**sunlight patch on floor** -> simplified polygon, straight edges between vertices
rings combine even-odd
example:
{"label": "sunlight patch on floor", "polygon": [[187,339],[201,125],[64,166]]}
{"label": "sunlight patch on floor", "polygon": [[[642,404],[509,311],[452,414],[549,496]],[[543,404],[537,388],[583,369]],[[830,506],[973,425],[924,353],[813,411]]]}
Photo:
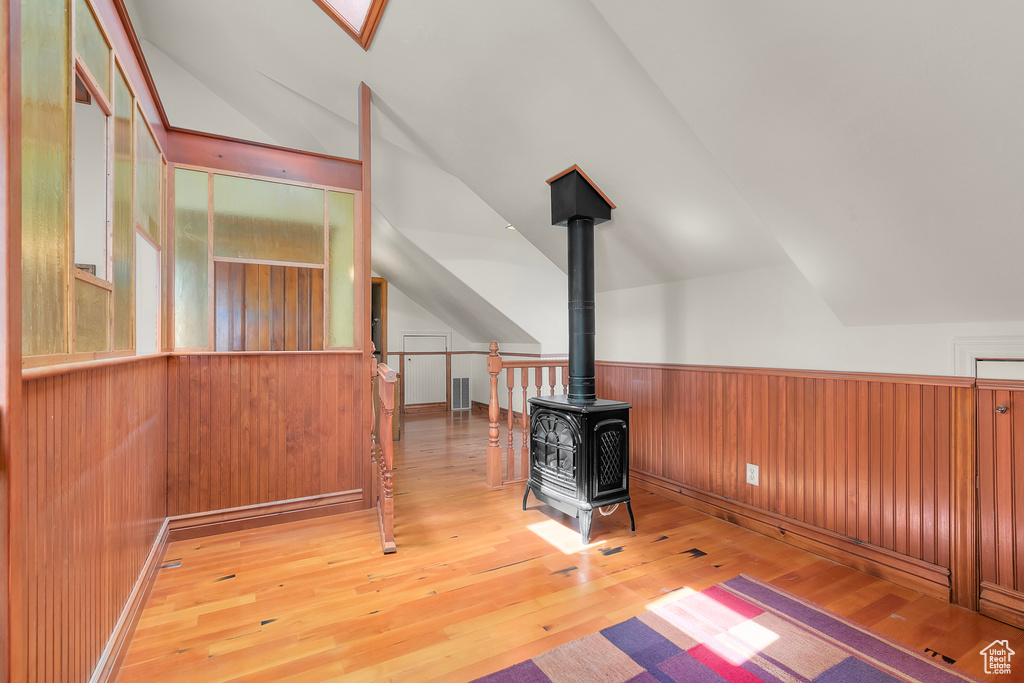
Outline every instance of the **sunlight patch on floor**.
{"label": "sunlight patch on floor", "polygon": [[564,526],[553,520],[528,525],[528,529],[547,542],[562,553],[567,555],[576,553],[603,545],[607,541],[600,541],[584,545],[581,540],[579,532]]}
{"label": "sunlight patch on floor", "polygon": [[657,615],[687,637],[703,645],[734,666],[741,666],[780,638],[779,634],[758,623],[752,618],[737,612],[711,595],[686,587],[660,597],[646,605],[647,610]]}

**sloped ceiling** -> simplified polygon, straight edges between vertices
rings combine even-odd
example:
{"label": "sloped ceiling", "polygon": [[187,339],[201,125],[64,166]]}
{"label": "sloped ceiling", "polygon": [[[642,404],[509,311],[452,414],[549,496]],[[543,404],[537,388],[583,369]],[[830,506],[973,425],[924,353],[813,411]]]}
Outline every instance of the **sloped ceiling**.
{"label": "sloped ceiling", "polygon": [[[536,268],[544,282],[555,282],[565,268],[565,234],[551,225],[546,177],[579,163],[618,206],[612,221],[597,228],[598,290],[613,290],[794,262],[845,325],[1024,319],[1014,263],[1024,247],[1021,136],[1024,90],[1020,86],[1022,5],[1005,1],[977,5],[946,1],[829,3],[648,0],[642,3],[607,0],[441,0],[389,3],[371,48],[365,53],[309,0],[127,0],[137,31],[164,58],[238,113],[237,130],[258,129],[279,144],[356,157],[357,84],[364,80],[374,91],[374,130],[385,152],[374,162],[375,206],[390,227],[421,252],[421,257],[476,292],[481,279],[466,253],[480,237],[481,261],[494,260],[495,230],[510,221],[550,266]],[[188,90],[153,68],[173,125],[177,110],[196,111]],[[388,176],[430,167],[442,174],[419,189],[438,193],[424,221],[422,194]],[[486,291],[483,296],[529,336],[530,314]],[[209,123],[217,134],[238,135],[226,114]],[[452,235],[463,235],[462,254],[445,259]]]}

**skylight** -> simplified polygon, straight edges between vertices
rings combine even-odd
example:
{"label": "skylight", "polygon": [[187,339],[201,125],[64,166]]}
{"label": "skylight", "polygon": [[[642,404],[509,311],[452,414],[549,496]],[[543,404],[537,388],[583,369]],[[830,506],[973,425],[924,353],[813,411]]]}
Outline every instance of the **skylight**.
{"label": "skylight", "polygon": [[313,0],[318,5],[358,43],[367,51],[387,0]]}

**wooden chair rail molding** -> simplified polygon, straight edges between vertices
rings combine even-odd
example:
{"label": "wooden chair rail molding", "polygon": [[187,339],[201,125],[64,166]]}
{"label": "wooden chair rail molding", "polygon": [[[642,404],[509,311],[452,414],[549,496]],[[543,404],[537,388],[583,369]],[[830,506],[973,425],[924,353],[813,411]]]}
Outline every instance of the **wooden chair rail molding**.
{"label": "wooden chair rail molding", "polygon": [[121,365],[128,365],[160,358],[166,358],[171,355],[166,352],[146,355],[121,355],[116,357],[27,368],[23,369],[21,374],[23,381],[28,381],[61,375]]}
{"label": "wooden chair rail molding", "polygon": [[[846,379],[862,381],[898,382],[922,385],[969,388],[975,386],[976,379],[972,377],[870,373],[799,369],[698,365],[612,361],[602,361],[598,360],[596,366],[653,370],[685,370],[693,372],[722,373],[741,373],[749,375],[763,375],[779,377],[814,379]],[[998,381],[996,380],[978,380],[982,381]]]}
{"label": "wooden chair rail molding", "polygon": [[[486,365],[490,378],[490,397],[488,411],[490,425],[487,458],[487,482],[489,487],[497,487],[511,483],[524,481],[528,478],[529,448],[529,424],[527,404],[529,390],[534,389],[534,396],[541,396],[544,388],[548,389],[547,395],[555,395],[557,386],[560,395],[567,393],[568,379],[568,362],[566,358],[539,358],[527,360],[505,360],[500,356],[498,342],[492,341]],[[503,450],[499,443],[500,432],[499,419],[502,410],[499,404],[498,387],[498,377],[502,370],[506,370],[507,406],[507,450]],[[521,443],[517,458],[515,420],[518,416],[520,423]],[[514,410],[514,401],[521,395],[522,407],[519,412]],[[532,384],[529,378],[531,369],[533,376]]]}
{"label": "wooden chair rail molding", "polygon": [[[397,552],[394,532],[393,455],[393,419],[395,403],[395,389],[397,381],[397,373],[385,364],[377,362],[372,353],[369,357],[371,382],[370,409],[374,414],[373,427],[370,434],[370,445],[371,465],[374,476],[373,498],[378,512],[379,525],[383,552],[388,554]],[[380,413],[377,412],[378,401],[374,401],[374,392],[379,398]],[[372,391],[375,383],[377,392]]]}

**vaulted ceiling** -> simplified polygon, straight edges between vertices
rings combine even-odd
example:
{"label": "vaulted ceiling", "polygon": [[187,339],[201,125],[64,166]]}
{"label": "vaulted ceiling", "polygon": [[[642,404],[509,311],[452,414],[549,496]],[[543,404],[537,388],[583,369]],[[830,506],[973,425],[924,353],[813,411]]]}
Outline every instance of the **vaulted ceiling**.
{"label": "vaulted ceiling", "polygon": [[[598,290],[613,290],[794,263],[845,325],[1024,319],[1016,265],[1024,249],[1024,148],[1024,39],[1024,5],[1013,2],[965,3],[947,0],[837,2],[786,2],[559,0],[389,2],[368,52],[363,50],[310,0],[126,0],[172,124],[349,157],[357,156],[357,85],[363,80],[374,90],[374,247],[381,255],[374,268],[475,340],[501,332],[555,346],[564,336],[564,297],[551,306],[538,301],[554,287],[564,290],[565,236],[550,224],[547,178],[577,163],[618,206],[612,221],[597,228]],[[467,305],[472,291],[495,310]]]}

